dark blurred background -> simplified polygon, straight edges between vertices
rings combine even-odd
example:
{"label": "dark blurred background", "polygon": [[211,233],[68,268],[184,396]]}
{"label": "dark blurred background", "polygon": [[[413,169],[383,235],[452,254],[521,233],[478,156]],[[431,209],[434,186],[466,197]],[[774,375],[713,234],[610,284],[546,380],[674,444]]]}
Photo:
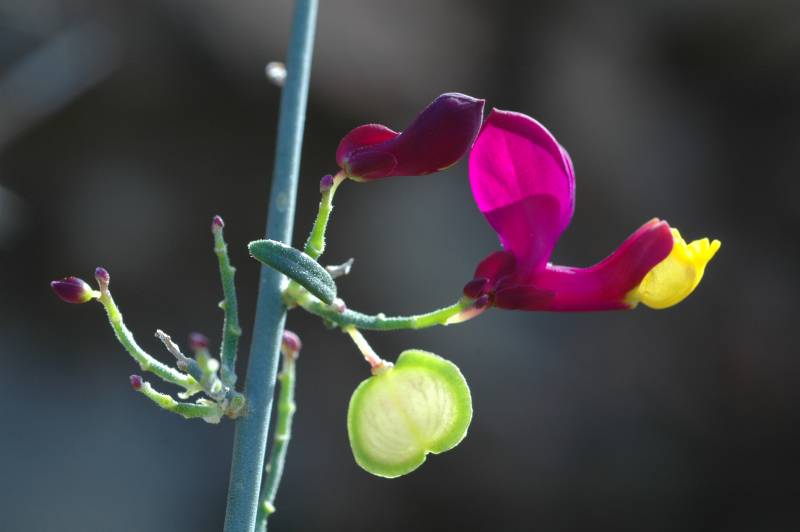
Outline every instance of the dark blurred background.
{"label": "dark blurred background", "polygon": [[[555,262],[579,265],[595,263],[651,216],[666,218],[689,238],[716,237],[724,244],[695,295],[671,310],[588,314],[488,313],[467,325],[416,332],[367,334],[376,349],[390,360],[409,346],[431,350],[457,362],[472,386],[475,414],[468,438],[452,452],[433,457],[415,474],[391,481],[367,475],[351,459],[345,424],[348,399],[368,370],[347,338],[295,310],[288,320],[306,344],[299,364],[298,411],[289,460],[270,530],[790,531],[800,529],[797,482],[798,364],[796,308],[800,174],[800,8],[796,2],[714,1],[345,1],[321,2],[296,220],[295,244],[303,243],[317,207],[319,177],[334,170],[337,141],[354,126],[374,120],[400,130],[437,94],[456,90],[487,99],[487,105],[526,112],[547,124],[571,154],[577,170],[578,200],[574,222],[555,250]],[[0,15],[0,409],[0,529],[11,531],[220,531],[224,514],[233,423],[212,426],[164,413],[130,390],[128,375],[137,369],[114,339],[98,306],[67,307],[50,293],[49,280],[74,273],[89,279],[98,264],[111,270],[115,296],[142,345],[164,361],[170,359],[151,334],[159,326],[179,339],[196,329],[219,341],[221,296],[208,228],[212,214],[222,214],[238,274],[243,326],[251,324],[258,267],[246,254],[245,243],[262,235],[280,91],[263,76],[265,63],[285,57],[291,1],[143,0],[1,0]],[[478,261],[497,247],[496,237],[474,207],[463,163],[439,175],[341,187],[329,235],[328,262],[356,258],[354,272],[339,285],[350,307],[370,312],[414,313],[454,302]],[[244,371],[249,336],[246,332],[239,372]]]}

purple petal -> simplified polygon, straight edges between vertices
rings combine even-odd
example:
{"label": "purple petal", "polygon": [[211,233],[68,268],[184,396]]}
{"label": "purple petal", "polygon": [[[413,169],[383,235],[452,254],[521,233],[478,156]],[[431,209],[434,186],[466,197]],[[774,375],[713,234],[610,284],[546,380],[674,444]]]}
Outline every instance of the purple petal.
{"label": "purple petal", "polygon": [[374,124],[357,128],[349,133],[341,142],[337,151],[337,163],[354,179],[372,179],[400,175],[424,175],[447,168],[459,160],[473,144],[481,125],[484,101],[456,93],[447,93],[436,98],[402,133],[398,134],[385,127]]}
{"label": "purple petal", "polygon": [[542,269],[547,262],[558,239],[563,231],[558,225],[560,205],[554,197],[549,195],[534,195],[497,209],[484,213],[488,222],[498,234],[502,245],[516,257],[518,275],[531,276]]}
{"label": "purple petal", "polygon": [[496,251],[491,254],[481,261],[476,269],[474,277],[487,279],[494,282],[500,278],[514,273],[515,263],[515,259],[513,255],[507,252],[501,251]]}
{"label": "purple petal", "polygon": [[650,270],[670,254],[673,244],[673,238],[668,223],[654,219],[644,225],[624,241],[622,245],[608,257],[599,263],[588,268],[578,268],[550,265],[536,277],[535,283],[538,289],[554,294],[549,301],[533,298],[526,304],[516,307],[527,310],[582,311],[624,309],[631,308],[625,301],[626,294],[636,287]]}
{"label": "purple petal", "polygon": [[519,285],[511,287],[498,289],[494,296],[494,303],[498,308],[502,308],[510,310],[527,310],[544,308],[549,305],[554,296],[552,292],[548,291],[536,286],[528,285]]}
{"label": "purple petal", "polygon": [[470,182],[477,205],[500,236],[504,247],[513,253],[526,267],[539,268],[546,262],[555,243],[571,219],[574,209],[574,174],[570,158],[548,130],[532,118],[522,114],[494,109],[485,122],[470,154]]}
{"label": "purple petal", "polygon": [[393,139],[401,134],[394,131],[385,126],[378,124],[367,124],[355,128],[342,138],[336,152],[336,160],[338,165],[343,168],[348,155],[360,148],[381,144]]}

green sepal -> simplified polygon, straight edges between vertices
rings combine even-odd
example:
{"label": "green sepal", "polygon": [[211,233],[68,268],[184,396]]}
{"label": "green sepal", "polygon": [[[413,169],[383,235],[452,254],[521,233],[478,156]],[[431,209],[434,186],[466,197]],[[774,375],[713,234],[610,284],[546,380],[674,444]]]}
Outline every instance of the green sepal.
{"label": "green sepal", "polygon": [[407,350],[400,355],[395,366],[382,371],[361,383],[353,393],[348,410],[348,433],[355,460],[363,469],[377,476],[392,478],[404,475],[418,468],[425,460],[428,453],[438,454],[454,448],[465,437],[472,418],[472,404],[470,390],[462,374],[454,364],[435,354],[419,350]]}
{"label": "green sepal", "polygon": [[251,257],[282,273],[302,286],[325,303],[330,305],[336,297],[336,285],[330,274],[310,256],[290,246],[274,240],[259,240],[248,243],[248,247]]}

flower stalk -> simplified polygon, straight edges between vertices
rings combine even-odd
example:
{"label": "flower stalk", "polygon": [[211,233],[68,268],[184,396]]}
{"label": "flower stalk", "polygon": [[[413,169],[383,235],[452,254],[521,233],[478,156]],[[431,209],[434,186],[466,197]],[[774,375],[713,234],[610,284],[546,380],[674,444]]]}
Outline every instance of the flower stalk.
{"label": "flower stalk", "polygon": [[322,178],[320,189],[322,195],[314,225],[305,245],[304,252],[311,257],[316,260],[324,253],[326,244],[325,236],[328,222],[333,208],[333,198],[339,186],[346,178],[343,172],[339,172],[334,176],[326,176]]}
{"label": "flower stalk", "polygon": [[119,342],[138,364],[142,371],[148,371],[165,381],[181,387],[186,391],[180,395],[184,399],[198,392],[202,391],[202,387],[198,381],[190,375],[182,372],[159,361],[143,350],[136,341],[132,333],[125,324],[121,313],[113,299],[107,283],[101,282],[101,288],[98,300],[106,311],[110,324]]}
{"label": "flower stalk", "polygon": [[281,350],[283,355],[281,372],[278,377],[280,388],[276,413],[277,417],[273,442],[268,462],[264,470],[256,528],[256,532],[265,532],[269,516],[276,511],[275,500],[283,472],[290,439],[293,417],[296,410],[296,405],[294,400],[295,392],[296,373],[295,368],[299,352],[299,343],[293,344],[292,339],[298,337],[288,331],[284,331],[284,339]]}

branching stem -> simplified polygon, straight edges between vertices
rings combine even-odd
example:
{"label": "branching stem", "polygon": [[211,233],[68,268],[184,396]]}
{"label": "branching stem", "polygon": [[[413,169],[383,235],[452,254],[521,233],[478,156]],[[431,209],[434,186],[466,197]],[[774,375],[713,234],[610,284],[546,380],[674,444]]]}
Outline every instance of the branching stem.
{"label": "branching stem", "polygon": [[236,363],[239,340],[242,334],[238,316],[238,304],[234,278],[236,270],[231,264],[228,253],[227,245],[224,239],[223,229],[220,224],[213,229],[214,243],[214,251],[218,259],[220,275],[224,298],[219,304],[224,314],[222,343],[220,350],[220,377],[224,385],[233,388],[237,380],[236,369]]}
{"label": "branching stem", "polygon": [[142,371],[148,371],[165,381],[179,386],[186,389],[186,396],[201,391],[202,387],[195,378],[157,360],[142,349],[135,340],[132,332],[126,327],[122,316],[107,287],[102,290],[98,300],[102,305],[107,313],[110,324],[119,342],[138,364]]}

